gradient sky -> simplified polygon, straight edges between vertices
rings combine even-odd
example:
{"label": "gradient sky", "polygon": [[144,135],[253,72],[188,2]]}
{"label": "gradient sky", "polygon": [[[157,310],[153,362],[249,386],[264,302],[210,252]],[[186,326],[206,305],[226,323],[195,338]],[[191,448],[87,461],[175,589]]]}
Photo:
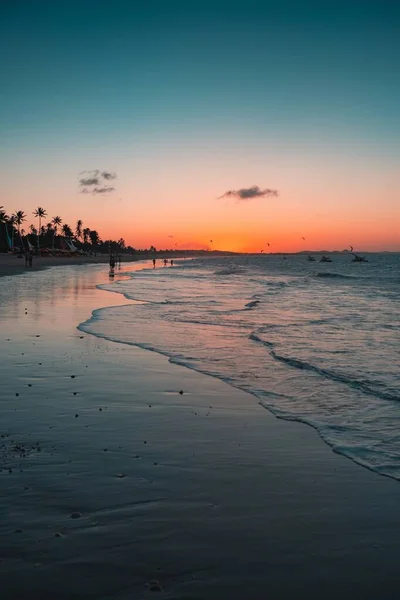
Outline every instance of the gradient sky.
{"label": "gradient sky", "polygon": [[[305,249],[342,249],[351,245],[360,250],[400,250],[400,3],[396,0],[299,1],[227,2],[139,2],[124,0],[1,0],[0,5],[0,139],[1,203],[10,213],[21,208],[30,216],[37,205],[45,207],[50,217],[58,214],[72,227],[78,218],[105,238],[122,238],[135,247],[206,247],[242,251],[293,251]],[[79,193],[78,173],[95,168],[117,172],[116,192],[96,195]],[[280,196],[239,201],[234,198],[217,198],[227,191],[254,186],[277,189]]]}

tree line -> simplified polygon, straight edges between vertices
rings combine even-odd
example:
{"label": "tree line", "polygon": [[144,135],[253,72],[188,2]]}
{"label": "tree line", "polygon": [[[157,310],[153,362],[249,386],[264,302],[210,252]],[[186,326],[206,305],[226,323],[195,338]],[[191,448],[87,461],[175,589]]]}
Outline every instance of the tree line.
{"label": "tree line", "polygon": [[4,207],[0,205],[0,252],[17,251],[21,252],[32,247],[38,250],[45,248],[52,250],[60,249],[60,238],[66,239],[75,245],[78,249],[86,251],[122,253],[129,252],[134,254],[135,248],[126,245],[125,241],[122,237],[118,240],[102,240],[97,230],[85,227],[82,220],[78,218],[74,229],[68,224],[63,222],[62,218],[57,215],[45,222],[48,216],[46,210],[39,206],[33,211],[33,215],[37,221],[24,228],[28,217],[25,212],[21,210],[15,211],[12,215],[8,215]]}

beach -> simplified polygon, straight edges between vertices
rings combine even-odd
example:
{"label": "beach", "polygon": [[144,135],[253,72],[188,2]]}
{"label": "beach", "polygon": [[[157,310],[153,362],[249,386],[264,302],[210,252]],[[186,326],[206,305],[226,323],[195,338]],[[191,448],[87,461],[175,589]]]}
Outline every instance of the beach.
{"label": "beach", "polygon": [[[397,577],[400,488],[397,481],[376,474],[333,452],[313,429],[301,423],[281,420],[259,405],[256,398],[217,379],[170,362],[165,356],[126,344],[106,340],[77,329],[97,308],[135,303],[95,286],[109,282],[106,265],[73,264],[0,278],[1,426],[0,430],[1,526],[0,582],[2,598],[61,598],[138,599],[152,597],[177,599],[397,598]],[[134,268],[124,264],[115,281]]]}

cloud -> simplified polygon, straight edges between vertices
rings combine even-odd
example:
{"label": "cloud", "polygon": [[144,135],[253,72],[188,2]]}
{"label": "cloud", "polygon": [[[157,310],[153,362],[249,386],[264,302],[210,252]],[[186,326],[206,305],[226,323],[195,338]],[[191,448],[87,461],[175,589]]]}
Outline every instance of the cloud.
{"label": "cloud", "polygon": [[226,192],[221,196],[217,198],[234,197],[238,199],[238,201],[245,201],[250,200],[256,198],[263,197],[278,196],[278,192],[279,191],[267,188],[261,190],[259,186],[255,185],[248,188],[242,188],[238,190],[230,190]]}
{"label": "cloud", "polygon": [[91,171],[87,170],[83,171],[78,175],[85,175],[77,180],[82,193],[95,195],[100,194],[105,194],[114,192],[116,188],[107,184],[109,181],[117,178],[116,173],[107,170],[101,171],[97,169]]}
{"label": "cloud", "polygon": [[114,173],[107,171],[103,171],[101,174],[101,175],[105,180],[109,180],[116,179],[117,176],[116,173]]}
{"label": "cloud", "polygon": [[99,185],[100,181],[101,180],[97,177],[85,177],[87,178],[83,178],[79,179],[79,184],[80,186],[84,186]]}
{"label": "cloud", "polygon": [[93,195],[100,194],[104,194],[113,192],[117,189],[116,188],[111,186],[106,186],[102,187],[96,187],[92,189],[88,190],[86,187],[82,192],[83,193],[92,193]]}

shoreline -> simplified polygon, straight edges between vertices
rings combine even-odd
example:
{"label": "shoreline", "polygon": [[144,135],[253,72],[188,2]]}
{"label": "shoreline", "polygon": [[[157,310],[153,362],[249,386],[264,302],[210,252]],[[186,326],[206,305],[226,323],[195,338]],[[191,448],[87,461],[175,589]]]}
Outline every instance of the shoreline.
{"label": "shoreline", "polygon": [[[29,272],[33,272],[53,267],[77,265],[96,264],[108,264],[110,255],[87,256],[65,257],[51,257],[34,256],[33,261],[33,266],[30,268],[25,266],[25,262],[24,258],[19,258],[15,255],[7,254],[0,254],[0,277],[16,275]],[[151,253],[142,253],[136,256],[130,255],[121,255],[121,264],[143,261],[152,259],[155,256]],[[166,258],[181,259],[187,256],[179,256],[175,254],[166,252],[165,255]],[[157,261],[165,257],[156,256]]]}
{"label": "shoreline", "polygon": [[160,597],[234,599],[263,597],[266,593],[275,599],[295,597],[321,598],[394,598],[396,588],[400,489],[395,481],[373,473],[332,452],[315,431],[303,424],[277,419],[250,395],[216,379],[170,362],[160,354],[86,335],[76,328],[96,309],[112,305],[111,293],[93,287],[107,278],[97,269],[77,270],[73,266],[65,270],[47,270],[12,280],[2,294],[0,375],[2,380],[1,473],[2,493],[0,508],[7,517],[0,524],[3,546],[0,569],[5,600],[21,597],[141,599],[153,595],[150,582],[159,581]]}

